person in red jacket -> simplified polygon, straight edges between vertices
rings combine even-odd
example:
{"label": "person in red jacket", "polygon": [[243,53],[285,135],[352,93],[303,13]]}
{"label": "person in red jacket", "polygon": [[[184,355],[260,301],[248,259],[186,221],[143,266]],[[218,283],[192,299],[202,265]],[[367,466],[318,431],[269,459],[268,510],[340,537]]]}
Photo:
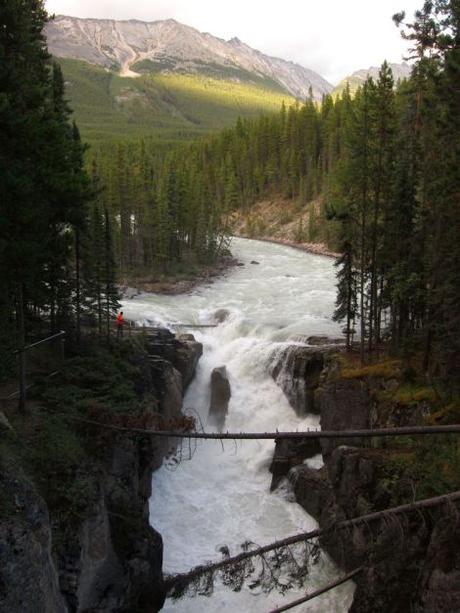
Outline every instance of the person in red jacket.
{"label": "person in red jacket", "polygon": [[117,339],[119,339],[123,337],[123,327],[125,323],[125,321],[123,317],[123,313],[121,310],[120,312],[117,316],[116,322],[117,330]]}

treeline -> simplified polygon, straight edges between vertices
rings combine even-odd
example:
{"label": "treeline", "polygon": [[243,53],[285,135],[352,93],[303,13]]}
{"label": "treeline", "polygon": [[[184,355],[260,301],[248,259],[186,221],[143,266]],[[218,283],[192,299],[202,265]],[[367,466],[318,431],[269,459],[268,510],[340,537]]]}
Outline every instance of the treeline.
{"label": "treeline", "polygon": [[[84,148],[64,96],[64,80],[59,66],[51,61],[42,31],[48,17],[40,0],[13,0],[0,5],[0,291],[1,314],[0,347],[2,368],[13,362],[10,351],[25,344],[28,331],[34,328],[34,322],[48,320],[50,333],[65,328],[78,339],[81,327],[81,316],[85,311],[108,321],[118,303],[117,298],[110,228],[104,213],[91,205],[96,193],[84,165]],[[94,248],[102,249],[101,268],[96,270],[92,262]]]}
{"label": "treeline", "polygon": [[326,227],[329,245],[343,254],[338,264],[339,280],[336,319],[343,322],[349,346],[359,330],[362,357],[389,338],[395,351],[416,345],[423,348],[425,370],[450,377],[459,360],[459,210],[459,35],[460,9],[457,1],[426,2],[404,34],[414,45],[415,62],[412,78],[396,87],[387,64],[383,64],[378,81],[368,80],[353,99],[347,89],[336,100],[327,95],[319,106],[311,99],[255,121],[239,119],[235,127],[197,142],[161,149],[154,142],[122,143],[91,149],[83,164],[85,150],[65,102],[62,74],[49,58],[41,31],[47,17],[39,0],[16,1],[0,7],[0,157],[1,171],[0,267],[3,343],[16,322],[23,343],[27,318],[34,314],[48,314],[51,330],[71,325],[79,337],[82,313],[88,313],[103,332],[117,304],[116,271],[125,279],[212,261],[226,248],[227,219],[235,210],[247,210],[257,200],[274,193],[297,201],[301,207],[313,201],[322,203],[318,220],[316,206],[310,205],[309,235],[314,227]]}
{"label": "treeline", "polygon": [[459,119],[460,99],[459,2],[427,2],[415,16],[415,23],[406,25],[406,37],[414,44],[414,67],[411,79],[395,85],[390,68],[384,62],[377,80],[368,79],[353,99],[347,89],[337,100],[327,95],[319,107],[311,99],[255,121],[239,120],[234,128],[161,156],[143,144],[129,151],[120,145],[116,157],[100,158],[113,203],[109,206],[118,222],[118,258],[123,270],[162,265],[194,252],[204,259],[216,254],[220,242],[217,237],[225,234],[225,220],[232,211],[249,208],[252,203],[273,192],[298,201],[301,206],[318,198],[321,203],[321,220],[315,219],[317,207],[310,206],[310,224],[328,225],[331,244],[343,254],[338,263],[338,294],[335,320],[343,321],[348,346],[359,331],[362,359],[388,339],[394,351],[422,348],[424,370],[434,376],[458,380],[460,349],[459,316],[460,261],[459,184]]}
{"label": "treeline", "polygon": [[[235,210],[246,209],[263,196],[274,192],[296,199],[302,206],[324,192],[328,178],[341,157],[344,145],[343,126],[351,101],[349,93],[345,92],[336,102],[328,95],[320,108],[311,98],[303,105],[297,104],[287,109],[284,104],[279,113],[261,117],[255,121],[239,119],[235,127],[197,142],[160,150],[152,142],[122,143],[109,148],[106,144],[90,152],[90,166],[105,188],[101,197],[105,207],[110,211],[115,233],[117,259],[121,272],[129,275],[157,269],[167,271],[183,260],[209,262],[221,252],[228,232],[227,218]],[[316,223],[316,209],[311,208],[310,226]]]}
{"label": "treeline", "polygon": [[[330,214],[340,221],[342,257],[338,263],[339,278],[336,319],[344,322],[348,343],[354,333],[355,323],[359,322],[361,355],[376,348],[386,337],[395,351],[421,349],[424,370],[430,375],[444,379],[451,389],[459,385],[460,366],[460,191],[460,6],[458,2],[425,2],[423,9],[416,13],[414,23],[405,25],[405,37],[412,43],[415,62],[412,77],[395,92],[391,73],[387,65],[383,64],[377,83],[370,78],[359,91],[350,108],[344,127],[344,147],[339,165],[331,179]],[[402,24],[405,16],[395,15],[396,23]]]}
{"label": "treeline", "polygon": [[166,273],[173,272],[182,265],[198,265],[211,262],[223,251],[226,242],[222,227],[221,210],[212,190],[201,148],[187,144],[177,147],[162,147],[141,141],[137,143],[119,143],[112,146],[103,146],[90,152],[88,167],[92,175],[94,184],[99,186],[98,206],[107,211],[113,230],[117,267],[122,278],[127,279],[144,274]]}

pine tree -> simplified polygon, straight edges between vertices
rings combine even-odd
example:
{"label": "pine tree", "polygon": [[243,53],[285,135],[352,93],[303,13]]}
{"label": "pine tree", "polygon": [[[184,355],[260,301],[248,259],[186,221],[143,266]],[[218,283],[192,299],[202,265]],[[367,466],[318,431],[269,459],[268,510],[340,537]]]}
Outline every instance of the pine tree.
{"label": "pine tree", "polygon": [[103,282],[105,295],[104,298],[106,329],[107,340],[110,340],[111,320],[114,316],[120,307],[119,296],[118,290],[116,284],[116,272],[112,241],[112,232],[107,208],[104,212],[104,262],[105,266]]}

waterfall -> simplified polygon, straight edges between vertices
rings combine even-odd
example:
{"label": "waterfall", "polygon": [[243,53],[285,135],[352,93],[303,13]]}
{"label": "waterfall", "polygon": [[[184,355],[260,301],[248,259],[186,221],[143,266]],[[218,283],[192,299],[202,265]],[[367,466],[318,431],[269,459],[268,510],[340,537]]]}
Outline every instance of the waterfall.
{"label": "waterfall", "polygon": [[[184,410],[196,412],[207,431],[214,428],[206,423],[210,401],[210,378],[214,368],[225,366],[231,389],[224,431],[269,431],[319,427],[319,417],[311,414],[296,414],[283,391],[271,374],[283,354],[291,355],[292,334],[338,334],[337,326],[331,320],[335,291],[332,261],[281,246],[239,239],[232,244],[232,251],[245,264],[209,286],[198,289],[188,296],[178,297],[144,295],[124,303],[123,308],[128,317],[166,322],[212,323],[216,320],[216,312],[225,308],[227,312],[217,327],[193,332],[205,349],[195,377],[184,399]],[[153,495],[150,503],[151,523],[162,535],[164,542],[164,572],[170,574],[185,571],[196,565],[221,559],[220,549],[225,545],[233,555],[244,541],[252,541],[260,545],[316,527],[316,523],[293,499],[288,483],[270,494],[271,475],[268,470],[274,451],[273,441],[246,441],[241,443],[202,441],[195,447],[186,443],[181,450],[181,461],[171,458],[153,475]],[[294,590],[283,596],[275,592],[265,594],[246,586],[237,594],[218,583],[211,597],[184,598],[176,602],[167,601],[164,610],[178,612],[264,612],[304,593]],[[347,584],[305,605],[303,611],[346,612],[351,604],[353,585]],[[336,577],[339,572],[325,554],[312,568],[307,589],[316,589]],[[251,267],[251,260],[259,261],[261,266]]]}

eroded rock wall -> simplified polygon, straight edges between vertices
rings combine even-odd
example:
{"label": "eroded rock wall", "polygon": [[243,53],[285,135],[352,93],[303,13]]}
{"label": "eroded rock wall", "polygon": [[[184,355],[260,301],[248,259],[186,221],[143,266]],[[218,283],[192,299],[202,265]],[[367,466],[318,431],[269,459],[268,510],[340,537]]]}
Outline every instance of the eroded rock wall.
{"label": "eroded rock wall", "polygon": [[[409,611],[432,613],[448,613],[460,610],[460,536],[459,511],[453,507],[442,507],[427,515],[417,514],[402,516],[361,526],[351,531],[332,531],[321,537],[321,545],[344,570],[351,570],[362,565],[365,570],[355,579],[356,587],[351,613],[397,613]],[[341,521],[357,517],[393,506],[392,486],[385,469],[390,451],[387,447],[379,448],[370,440],[338,439],[321,439],[321,451],[325,465],[320,469],[311,468],[304,463],[312,454],[311,445],[299,442],[277,441],[272,467],[274,486],[286,473],[291,482],[297,502],[326,529]],[[313,405],[320,416],[321,429],[327,430],[362,429],[420,424],[429,412],[429,406],[423,401],[403,406],[391,397],[399,382],[388,376],[341,376],[341,359],[327,350],[301,348],[285,353],[285,362],[278,365],[274,375],[297,411],[306,407],[303,393],[299,399],[298,388],[306,389],[311,383],[314,399]],[[323,356],[323,368],[308,381],[308,364],[314,354]]]}
{"label": "eroded rock wall", "polygon": [[5,613],[65,613],[68,609],[59,588],[58,570],[52,555],[52,530],[48,510],[45,502],[34,486],[18,467],[2,465],[1,478],[2,511],[0,521],[0,612]]}
{"label": "eroded rock wall", "polygon": [[[168,447],[167,440],[122,432],[106,434],[105,442],[90,466],[81,467],[81,472],[87,474],[94,489],[91,505],[83,514],[84,519],[63,522],[61,517],[53,516],[35,484],[18,467],[1,464],[0,489],[4,504],[0,505],[0,613],[122,612],[151,613],[160,610],[164,601],[162,568],[163,546],[161,535],[150,526],[148,502],[151,495],[151,475],[161,464]],[[165,419],[180,418],[183,395],[193,376],[202,348],[193,338],[176,339],[169,333],[158,331],[145,339],[146,352],[142,350],[137,357],[142,375],[138,383],[139,391],[155,403],[151,410]]]}

